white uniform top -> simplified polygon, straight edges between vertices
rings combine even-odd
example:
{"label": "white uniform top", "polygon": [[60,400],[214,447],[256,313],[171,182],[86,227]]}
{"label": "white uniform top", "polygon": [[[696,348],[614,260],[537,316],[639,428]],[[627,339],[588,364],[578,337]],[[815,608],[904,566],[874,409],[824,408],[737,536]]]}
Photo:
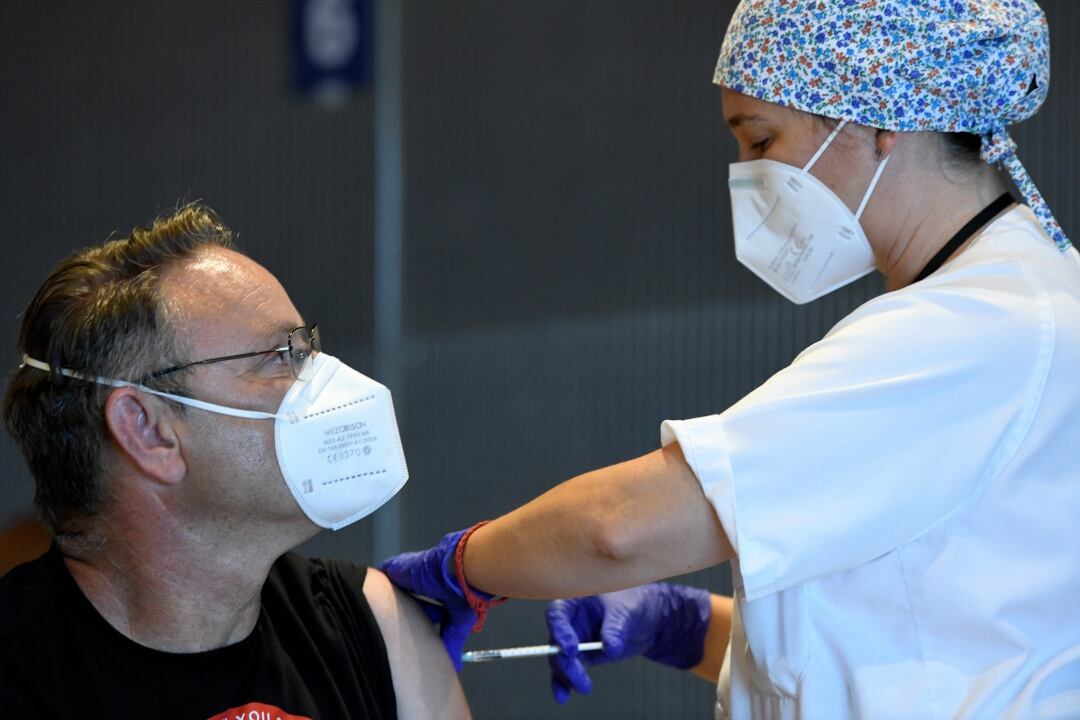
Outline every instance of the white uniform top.
{"label": "white uniform top", "polygon": [[964,252],[921,283],[879,297],[860,307],[783,370],[721,415],[663,423],[662,443],[678,441],[734,547],[735,618],[718,692],[717,718],[989,718],[1080,717],[1080,255],[1058,252],[1027,207],[1017,207],[994,222]]}

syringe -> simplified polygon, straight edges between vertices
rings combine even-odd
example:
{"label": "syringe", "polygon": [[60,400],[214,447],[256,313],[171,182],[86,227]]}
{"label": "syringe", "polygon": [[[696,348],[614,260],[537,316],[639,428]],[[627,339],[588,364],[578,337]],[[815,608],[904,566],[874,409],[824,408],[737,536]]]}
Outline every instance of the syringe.
{"label": "syringe", "polygon": [[[463,662],[470,663],[490,662],[496,660],[513,659],[548,656],[557,654],[562,651],[557,645],[537,645],[508,648],[472,651],[465,652],[462,657]],[[578,648],[579,652],[603,651],[603,642],[591,642],[579,643]]]}

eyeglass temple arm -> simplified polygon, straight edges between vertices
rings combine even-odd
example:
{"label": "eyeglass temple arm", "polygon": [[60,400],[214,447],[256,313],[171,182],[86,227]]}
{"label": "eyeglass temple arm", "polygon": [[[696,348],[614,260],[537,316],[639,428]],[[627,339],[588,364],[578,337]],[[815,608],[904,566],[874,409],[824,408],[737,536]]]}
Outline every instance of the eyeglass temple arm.
{"label": "eyeglass temple arm", "polygon": [[184,364],[177,365],[163,370],[157,371],[147,376],[147,379],[152,379],[193,366],[202,365],[272,353],[283,352],[288,352],[292,350],[288,344],[271,349],[205,359]]}

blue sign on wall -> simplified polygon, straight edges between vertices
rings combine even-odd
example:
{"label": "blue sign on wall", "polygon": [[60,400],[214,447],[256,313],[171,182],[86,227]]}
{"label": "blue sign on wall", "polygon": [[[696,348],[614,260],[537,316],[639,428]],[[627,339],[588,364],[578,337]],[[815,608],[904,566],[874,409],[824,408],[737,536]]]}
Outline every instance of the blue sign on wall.
{"label": "blue sign on wall", "polygon": [[373,37],[371,0],[293,0],[294,14],[294,75],[297,89],[305,94],[326,95],[340,95],[367,84],[370,78]]}

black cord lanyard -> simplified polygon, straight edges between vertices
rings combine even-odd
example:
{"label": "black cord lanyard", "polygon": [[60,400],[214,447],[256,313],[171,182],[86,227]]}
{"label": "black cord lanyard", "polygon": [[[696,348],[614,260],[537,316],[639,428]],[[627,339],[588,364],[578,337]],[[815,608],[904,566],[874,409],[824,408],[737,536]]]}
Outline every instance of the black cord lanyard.
{"label": "black cord lanyard", "polygon": [[980,228],[986,224],[996,215],[1015,201],[1010,193],[1004,193],[972,219],[934,256],[913,282],[918,282],[926,278],[939,269],[952,254]]}

